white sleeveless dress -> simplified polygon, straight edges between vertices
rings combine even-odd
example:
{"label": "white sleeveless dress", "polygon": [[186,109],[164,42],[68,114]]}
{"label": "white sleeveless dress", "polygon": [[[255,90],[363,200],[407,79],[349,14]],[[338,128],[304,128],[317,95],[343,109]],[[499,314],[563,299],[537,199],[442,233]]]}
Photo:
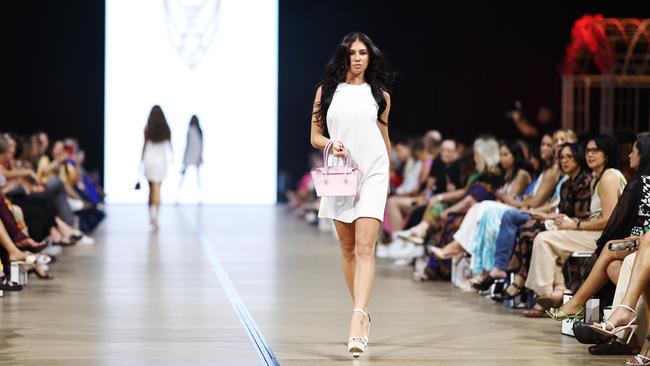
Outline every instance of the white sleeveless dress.
{"label": "white sleeveless dress", "polygon": [[[339,83],[327,113],[327,128],[331,139],[341,141],[348,150],[352,160],[352,164],[360,170],[361,174],[357,196],[341,197],[322,197],[319,212],[319,218],[329,218],[348,223],[362,217],[375,218],[383,222],[389,182],[389,161],[385,144],[377,123],[378,106],[371,92],[370,84],[353,85],[345,83]],[[341,159],[330,156],[330,165],[343,165]]]}
{"label": "white sleeveless dress", "polygon": [[169,141],[155,142],[147,140],[145,146],[143,159],[144,165],[144,174],[148,181],[157,183],[161,182],[166,178],[167,172],[168,159],[167,155],[170,150],[171,152],[171,145]]}

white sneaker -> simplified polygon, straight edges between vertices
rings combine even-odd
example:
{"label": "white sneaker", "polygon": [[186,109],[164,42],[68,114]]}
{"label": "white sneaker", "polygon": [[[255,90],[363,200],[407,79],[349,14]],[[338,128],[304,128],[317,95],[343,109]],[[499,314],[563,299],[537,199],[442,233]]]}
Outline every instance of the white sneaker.
{"label": "white sneaker", "polygon": [[95,243],[95,239],[86,235],[83,235],[81,239],[78,242],[78,244],[89,245],[94,245]]}

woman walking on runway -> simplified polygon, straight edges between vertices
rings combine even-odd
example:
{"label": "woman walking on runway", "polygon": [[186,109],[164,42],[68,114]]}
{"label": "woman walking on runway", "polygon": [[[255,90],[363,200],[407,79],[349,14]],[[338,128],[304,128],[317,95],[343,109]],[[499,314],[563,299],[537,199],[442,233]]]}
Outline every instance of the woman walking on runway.
{"label": "woman walking on runway", "polygon": [[388,119],[390,108],[390,96],[385,89],[394,76],[384,69],[384,59],[381,52],[368,36],[362,33],[350,33],[344,37],[327,66],[324,78],[317,88],[314,102],[311,129],[311,145],[322,150],[330,140],[323,135],[326,125],[331,141],[334,158],[350,158],[353,165],[362,172],[356,196],[340,197],[322,197],[320,207],[319,218],[333,218],[341,247],[343,273],[354,304],[349,331],[348,350],[356,358],[367,348],[370,318],[367,307],[374,279],[375,267],[375,246],[379,229],[384,216],[384,210],[389,188],[389,167],[390,145],[388,133]]}
{"label": "woman walking on runway", "polygon": [[160,204],[160,190],[162,182],[166,176],[168,160],[168,150],[171,157],[171,131],[161,108],[156,104],[151,110],[144,132],[144,142],[142,154],[142,163],[144,166],[144,174],[149,184],[149,200],[150,222],[153,230],[158,230],[158,216]]}

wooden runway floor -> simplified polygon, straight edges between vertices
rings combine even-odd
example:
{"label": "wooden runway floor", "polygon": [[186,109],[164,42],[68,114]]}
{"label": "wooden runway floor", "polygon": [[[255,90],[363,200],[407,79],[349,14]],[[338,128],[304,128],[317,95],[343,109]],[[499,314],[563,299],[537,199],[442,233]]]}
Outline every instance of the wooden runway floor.
{"label": "wooden runway floor", "polygon": [[487,299],[452,288],[449,283],[411,283],[411,268],[379,262],[370,308],[373,318],[370,350],[354,362],[346,351],[347,329],[352,307],[339,267],[339,253],[335,238],[285,212],[282,207],[164,206],[159,233],[150,233],[145,206],[110,206],[106,220],[95,234],[97,245],[66,248],[60,260],[52,266],[53,280],[47,281],[31,276],[28,288],[20,293],[7,293],[0,300],[0,365],[266,365],[258,351],[265,352],[263,338],[280,365],[604,365],[623,365],[625,356],[589,356],[586,347],[560,333],[560,324],[548,319],[525,319],[516,311],[509,311]]}

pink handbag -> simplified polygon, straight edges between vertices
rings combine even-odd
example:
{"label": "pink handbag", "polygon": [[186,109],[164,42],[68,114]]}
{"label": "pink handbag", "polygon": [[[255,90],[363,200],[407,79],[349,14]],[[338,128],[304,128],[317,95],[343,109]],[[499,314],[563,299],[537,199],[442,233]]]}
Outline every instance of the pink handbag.
{"label": "pink handbag", "polygon": [[323,157],[324,167],[315,169],[310,172],[312,176],[318,197],[341,196],[354,196],[357,194],[358,182],[362,173],[356,168],[351,166],[350,158],[345,158],[345,166],[328,166],[328,156],[334,140],[330,140],[323,151]]}

